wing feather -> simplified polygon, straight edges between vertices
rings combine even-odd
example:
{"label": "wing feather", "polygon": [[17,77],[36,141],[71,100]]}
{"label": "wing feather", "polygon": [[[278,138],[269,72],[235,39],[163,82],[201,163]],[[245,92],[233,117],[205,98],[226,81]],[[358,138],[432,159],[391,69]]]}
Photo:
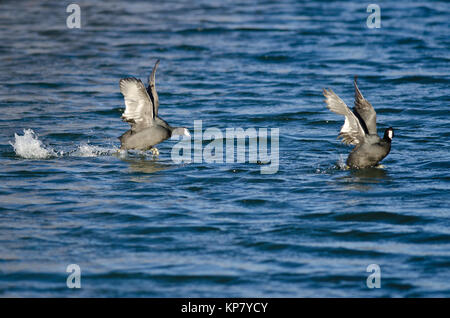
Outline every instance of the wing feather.
{"label": "wing feather", "polygon": [[158,59],[155,64],[150,77],[149,80],[149,84],[147,88],[147,92],[151,99],[153,107],[153,110],[154,118],[158,115],[159,101],[158,95],[156,90],[155,81],[156,70],[157,70],[159,63],[159,59]]}
{"label": "wing feather", "polygon": [[130,124],[133,129],[140,127],[148,127],[153,119],[153,110],[152,103],[143,83],[139,80],[135,78],[125,78],[120,80],[120,90],[124,97],[125,105],[126,106],[125,111],[122,115],[122,119]]}
{"label": "wing feather", "polygon": [[357,145],[363,142],[365,134],[364,130],[355,114],[351,111],[342,99],[337,96],[330,88],[329,90],[323,89],[323,93],[326,99],[324,100],[326,104],[328,109],[337,114],[344,115],[345,117],[345,121],[339,133],[338,138],[340,137],[345,144]]}
{"label": "wing feather", "polygon": [[354,110],[357,114],[363,120],[369,134],[377,134],[376,123],[376,113],[372,105],[364,98],[357,85],[357,78],[356,75],[354,79],[355,95],[355,99]]}

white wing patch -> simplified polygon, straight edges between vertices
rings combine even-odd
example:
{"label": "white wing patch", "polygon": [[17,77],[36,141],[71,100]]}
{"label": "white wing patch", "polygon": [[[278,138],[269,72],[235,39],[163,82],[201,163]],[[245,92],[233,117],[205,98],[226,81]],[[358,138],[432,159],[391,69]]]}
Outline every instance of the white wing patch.
{"label": "white wing patch", "polygon": [[343,126],[342,127],[340,131],[340,133],[346,133],[351,132],[350,125],[349,121],[348,121],[347,117],[345,117],[345,121]]}
{"label": "white wing patch", "polygon": [[120,80],[120,90],[124,97],[125,104],[126,108],[124,113],[122,115],[122,120],[129,122],[132,127],[136,125],[149,125],[153,117],[153,110],[152,103],[148,94],[145,87],[141,81],[135,78],[126,78]]}
{"label": "white wing patch", "polygon": [[345,121],[339,133],[338,138],[340,137],[345,144],[349,144],[356,145],[362,143],[364,138],[365,134],[364,130],[360,124],[358,119],[352,111],[348,107],[342,99],[338,96],[330,89],[328,90],[324,89],[323,93],[326,98],[325,101],[329,109],[333,112],[345,116]]}

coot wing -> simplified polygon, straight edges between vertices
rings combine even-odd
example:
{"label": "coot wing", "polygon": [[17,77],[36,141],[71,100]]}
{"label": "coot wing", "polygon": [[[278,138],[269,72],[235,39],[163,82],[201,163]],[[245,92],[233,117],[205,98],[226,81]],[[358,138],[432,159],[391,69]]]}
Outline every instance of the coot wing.
{"label": "coot wing", "polygon": [[359,119],[364,121],[363,129],[365,124],[366,131],[370,134],[377,134],[376,123],[376,113],[372,105],[364,98],[357,85],[357,78],[356,75],[354,79],[355,95],[355,103],[353,109]]}
{"label": "coot wing", "polygon": [[159,59],[158,59],[155,64],[151,74],[149,78],[149,83],[147,88],[147,92],[152,102],[153,110],[153,117],[154,119],[158,115],[159,101],[158,95],[156,90],[155,81],[155,77],[157,68],[159,64]]}
{"label": "coot wing", "polygon": [[121,115],[122,119],[130,124],[133,130],[138,130],[149,126],[153,120],[153,110],[152,103],[143,83],[139,80],[135,78],[125,78],[120,80],[120,90],[124,97],[126,107],[125,112]]}
{"label": "coot wing", "polygon": [[329,90],[323,89],[323,93],[326,98],[325,101],[328,109],[335,113],[345,116],[345,121],[337,138],[341,137],[343,142],[346,144],[350,144],[355,145],[363,143],[365,136],[365,132],[358,119],[355,115],[341,99],[330,89]]}

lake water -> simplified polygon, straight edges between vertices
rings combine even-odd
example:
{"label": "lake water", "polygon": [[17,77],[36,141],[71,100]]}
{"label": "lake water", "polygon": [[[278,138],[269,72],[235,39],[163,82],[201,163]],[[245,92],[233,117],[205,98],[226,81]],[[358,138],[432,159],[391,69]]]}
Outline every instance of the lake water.
{"label": "lake water", "polygon": [[[367,28],[367,5],[360,2],[296,1],[136,1],[80,1],[81,29],[69,29],[66,25],[66,2],[3,1],[0,7],[0,287],[0,297],[372,297],[413,297],[450,296],[450,219],[449,198],[450,4],[445,1],[399,1],[381,1],[381,28]],[[160,157],[136,153],[118,155],[119,137],[129,126],[119,119],[125,107],[118,83],[121,78],[133,76],[146,80],[156,59],[161,59],[157,75],[161,117],[173,125],[186,126],[193,132],[194,120],[201,120],[203,132],[208,128],[279,129],[279,163],[277,173],[261,174],[262,165],[246,161],[242,163],[174,162],[170,154],[177,141],[168,140],[158,146]],[[342,169],[350,148],[335,140],[344,118],[328,111],[323,101],[322,88],[332,88],[349,106],[353,106],[353,75],[359,75],[359,88],[377,111],[379,135],[390,125],[396,130],[391,152],[383,162],[384,168],[355,171]],[[81,269],[81,289],[69,289],[66,284],[68,264],[77,264]],[[367,288],[369,264],[379,265],[381,288]]]}

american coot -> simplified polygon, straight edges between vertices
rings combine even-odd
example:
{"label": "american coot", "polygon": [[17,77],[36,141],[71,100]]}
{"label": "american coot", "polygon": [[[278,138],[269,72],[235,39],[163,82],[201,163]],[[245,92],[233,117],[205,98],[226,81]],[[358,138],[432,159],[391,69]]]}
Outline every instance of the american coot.
{"label": "american coot", "polygon": [[342,138],[342,141],[346,144],[351,144],[356,146],[351,152],[347,160],[347,165],[351,168],[366,168],[375,166],[390,153],[391,143],[394,135],[394,131],[392,127],[387,128],[384,133],[384,137],[380,138],[377,133],[376,124],[376,113],[373,107],[362,95],[357,85],[357,79],[356,75],[354,80],[355,94],[355,104],[352,112],[344,102],[330,88],[329,90],[323,89],[323,93],[326,98],[325,100],[328,109],[335,113],[345,116],[345,121],[338,136]]}
{"label": "american coot", "polygon": [[121,144],[121,149],[126,150],[134,149],[144,151],[150,149],[154,155],[159,155],[158,150],[154,146],[169,138],[173,135],[183,135],[190,136],[188,129],[183,127],[172,127],[165,121],[158,116],[159,101],[155,85],[155,74],[159,63],[159,59],[155,64],[149,79],[149,84],[146,89],[141,80],[134,78],[125,78],[120,80],[120,90],[124,97],[126,108],[121,118],[130,124],[132,128],[119,137]]}

